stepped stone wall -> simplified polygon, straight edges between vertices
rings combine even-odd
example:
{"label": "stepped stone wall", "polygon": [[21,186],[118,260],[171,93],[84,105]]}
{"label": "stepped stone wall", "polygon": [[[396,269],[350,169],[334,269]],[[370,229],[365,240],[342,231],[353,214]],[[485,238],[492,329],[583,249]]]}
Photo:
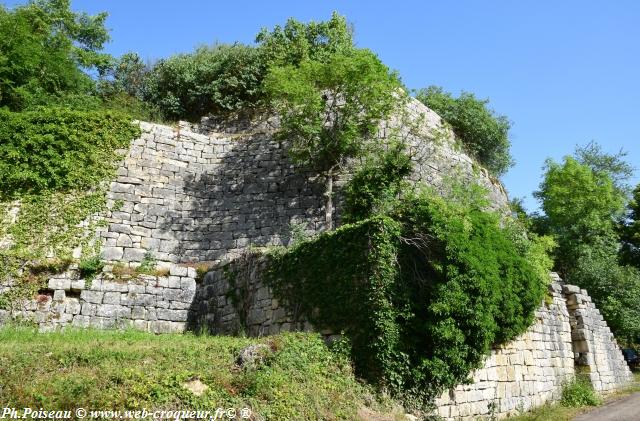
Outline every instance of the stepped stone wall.
{"label": "stepped stone wall", "polygon": [[[40,291],[35,298],[15,304],[11,310],[0,310],[0,325],[9,320],[29,321],[37,324],[41,331],[50,331],[70,326],[79,328],[116,329],[132,328],[157,333],[172,333],[183,332],[187,327],[188,318],[196,290],[196,269],[172,265],[167,270],[165,276],[144,275],[117,277],[110,273],[104,273],[92,280],[81,279],[77,270],[72,269],[48,280],[47,288]],[[0,285],[0,292],[11,285]]]}
{"label": "stepped stone wall", "polygon": [[[157,260],[168,262],[211,262],[215,264],[235,258],[250,245],[260,246],[285,244],[289,241],[292,224],[302,224],[308,232],[324,231],[324,180],[316,174],[301,171],[293,166],[288,158],[285,145],[274,139],[274,119],[248,123],[244,121],[218,123],[212,119],[205,119],[199,126],[182,123],[177,128],[141,122],[142,136],[133,142],[108,193],[109,203],[113,209],[107,217],[108,227],[102,234],[103,256],[107,261],[140,262],[149,250]],[[414,100],[407,106],[407,115],[385,123],[380,128],[381,141],[395,135],[406,139],[415,165],[413,181],[420,180],[440,190],[445,189],[443,181],[446,177],[460,176],[464,180],[475,180],[489,189],[491,201],[496,208],[506,209],[507,197],[503,187],[455,147],[452,134],[433,111]],[[337,209],[334,219],[340,220],[340,189],[348,174],[336,181]]]}
{"label": "stepped stone wall", "polygon": [[563,289],[570,315],[573,348],[576,358],[576,365],[585,368],[595,389],[604,392],[616,389],[619,385],[628,381],[628,365],[624,360],[614,337],[599,311],[595,306],[588,295],[586,290],[570,285],[565,285]]}

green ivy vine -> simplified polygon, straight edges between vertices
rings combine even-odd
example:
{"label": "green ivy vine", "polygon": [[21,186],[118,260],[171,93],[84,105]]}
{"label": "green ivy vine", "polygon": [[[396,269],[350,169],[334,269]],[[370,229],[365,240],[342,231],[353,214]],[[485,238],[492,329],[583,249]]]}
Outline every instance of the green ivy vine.
{"label": "green ivy vine", "polygon": [[0,308],[10,309],[23,299],[31,297],[44,287],[46,279],[51,275],[63,271],[79,258],[77,251],[82,250],[82,260],[95,260],[100,252],[94,233],[103,222],[99,215],[107,209],[105,181],[115,176],[116,163],[123,157],[119,151],[127,147],[130,141],[140,134],[139,128],[131,123],[131,119],[125,115],[107,111],[76,111],[59,108],[43,108],[36,111],[15,113],[0,109],[0,209],[0,284],[11,287],[0,295]]}

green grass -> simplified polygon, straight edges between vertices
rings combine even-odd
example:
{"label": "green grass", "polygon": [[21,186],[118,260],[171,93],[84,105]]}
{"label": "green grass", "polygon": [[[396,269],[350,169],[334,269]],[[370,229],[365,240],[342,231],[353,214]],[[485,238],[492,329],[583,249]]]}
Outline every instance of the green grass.
{"label": "green grass", "polygon": [[[27,407],[54,410],[74,409],[80,407],[102,410],[138,409],[157,410],[199,409],[204,410],[220,407],[250,408],[266,419],[358,419],[358,412],[372,395],[371,390],[357,381],[347,360],[329,350],[316,334],[285,334],[259,339],[186,335],[154,335],[135,331],[118,332],[110,331],[70,330],[60,333],[41,334],[26,328],[11,327],[0,329],[0,402],[9,407],[23,408]],[[252,369],[241,369],[234,363],[240,350],[253,343],[265,343],[272,350],[261,364]],[[198,397],[183,385],[194,378],[209,386],[205,393]]]}
{"label": "green grass", "polygon": [[[565,399],[567,395],[584,394],[581,386],[574,386],[578,383],[572,383],[567,389],[563,391],[563,397],[564,403],[548,404],[538,408],[530,412],[510,419],[513,421],[569,421],[578,415],[589,411],[594,407],[589,405],[575,406],[570,406],[576,399]],[[634,381],[628,386],[601,399],[597,396],[600,404],[612,401],[633,393],[640,391],[640,372],[634,372]],[[579,389],[578,393],[575,389]]]}

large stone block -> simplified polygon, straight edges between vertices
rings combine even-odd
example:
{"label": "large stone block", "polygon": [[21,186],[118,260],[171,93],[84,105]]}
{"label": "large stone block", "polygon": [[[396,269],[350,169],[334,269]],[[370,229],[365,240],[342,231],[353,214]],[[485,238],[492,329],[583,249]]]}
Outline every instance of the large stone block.
{"label": "large stone block", "polygon": [[121,293],[119,292],[105,292],[105,293],[103,297],[103,303],[105,304],[120,305],[121,301]]}
{"label": "large stone block", "polygon": [[80,279],[76,280],[72,280],[71,283],[70,287],[72,291],[76,291],[77,292],[85,289],[86,281],[83,279]]}
{"label": "large stone block", "polygon": [[104,247],[101,254],[102,255],[102,259],[109,261],[117,261],[122,260],[124,253],[124,249],[121,247]]}
{"label": "large stone block", "polygon": [[147,251],[143,249],[137,248],[125,248],[123,254],[123,260],[127,261],[128,262],[141,262],[144,258]]}
{"label": "large stone block", "polygon": [[188,271],[187,267],[180,266],[176,265],[172,265],[170,268],[170,275],[173,276],[185,277],[188,275]]}
{"label": "large stone block", "polygon": [[157,309],[157,318],[160,320],[164,320],[180,322],[186,322],[188,314],[188,311],[184,310],[162,309]]}
{"label": "large stone block", "polygon": [[85,290],[81,292],[80,299],[88,303],[93,303],[98,304],[102,303],[102,301],[104,293],[100,291],[95,291]]}
{"label": "large stone block", "polygon": [[48,282],[48,288],[52,290],[70,290],[71,288],[71,279],[67,278],[51,278]]}

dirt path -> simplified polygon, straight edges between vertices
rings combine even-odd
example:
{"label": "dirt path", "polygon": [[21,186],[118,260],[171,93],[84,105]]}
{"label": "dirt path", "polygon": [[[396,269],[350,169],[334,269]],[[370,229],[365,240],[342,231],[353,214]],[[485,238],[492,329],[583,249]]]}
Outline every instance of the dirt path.
{"label": "dirt path", "polygon": [[610,402],[603,406],[581,415],[571,421],[640,421],[640,392],[638,392],[617,400]]}

